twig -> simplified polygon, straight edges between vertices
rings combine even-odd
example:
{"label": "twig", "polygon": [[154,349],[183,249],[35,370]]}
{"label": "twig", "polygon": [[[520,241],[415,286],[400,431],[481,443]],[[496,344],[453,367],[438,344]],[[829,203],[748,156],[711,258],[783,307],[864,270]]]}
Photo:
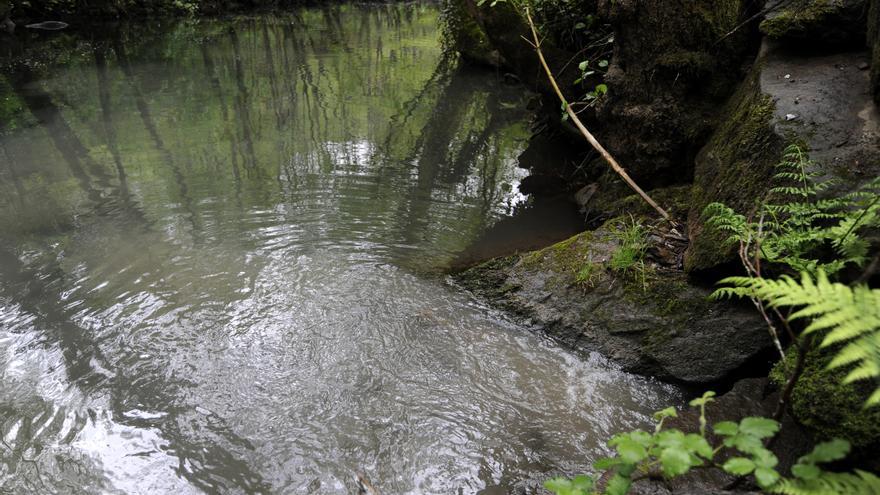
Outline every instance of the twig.
{"label": "twig", "polygon": [[781,420],[785,412],[786,407],[790,400],[795,386],[803,372],[805,365],[806,357],[812,345],[813,335],[809,334],[803,336],[801,342],[798,343],[798,353],[795,367],[788,379],[784,388],[780,395],[773,417],[777,421]]}
{"label": "twig", "polygon": [[624,181],[632,189],[664,219],[669,222],[675,227],[677,226],[668,213],[662,208],[636,184],[613,157],[596,139],[586,128],[572,109],[559,87],[544,57],[536,28],[527,7],[525,13],[534,41],[530,43],[534,48],[551,85],[573,123],[592,146]]}

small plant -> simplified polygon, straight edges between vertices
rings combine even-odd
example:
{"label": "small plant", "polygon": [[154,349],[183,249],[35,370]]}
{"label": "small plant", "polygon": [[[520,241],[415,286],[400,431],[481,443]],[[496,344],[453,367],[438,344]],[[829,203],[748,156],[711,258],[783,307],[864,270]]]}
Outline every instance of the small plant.
{"label": "small plant", "polygon": [[647,229],[638,221],[631,216],[629,222],[623,220],[613,233],[620,245],[613,253],[609,262],[610,269],[627,276],[634,271],[640,278],[644,286],[646,268],[644,258],[648,247],[647,238]]}
{"label": "small plant", "polygon": [[[794,368],[786,370],[787,380],[774,418],[780,418],[802,371],[807,354],[814,344],[814,332],[828,331],[820,345],[824,347],[843,342],[849,343],[830,364],[834,367],[857,363],[856,369],[847,377],[847,381],[880,377],[880,324],[873,292],[865,287],[850,288],[828,278],[848,267],[865,265],[870,245],[861,235],[865,228],[880,225],[880,178],[875,179],[853,193],[826,198],[818,197],[833,185],[833,181],[821,180],[815,165],[799,147],[788,146],[774,178],[780,185],[771,189],[767,199],[748,217],[720,203],[707,205],[708,225],[729,234],[728,243],[739,243],[739,256],[746,273],[746,277],[731,277],[720,282],[729,285],[714,292],[713,298],[742,297],[750,299],[764,318],[776,349],[785,363],[785,351],[777,327],[781,327],[798,353]],[[788,275],[776,280],[763,277],[768,269],[800,275],[800,284]],[[814,319],[799,335],[792,322],[801,318]],[[783,314],[782,308],[802,308],[793,314]],[[868,403],[880,403],[880,397],[876,392]]]}
{"label": "small plant", "polygon": [[578,284],[592,286],[592,279],[595,274],[596,270],[596,266],[593,262],[588,262],[579,269],[575,276],[575,282]]}
{"label": "small plant", "polygon": [[[761,489],[773,493],[815,495],[833,493],[864,495],[874,494],[880,485],[880,478],[868,472],[840,473],[825,471],[819,465],[843,459],[851,449],[848,442],[837,439],[816,445],[812,452],[802,457],[792,469],[792,478],[787,478],[777,471],[778,459],[765,445],[766,441],[776,435],[780,427],[780,422],[764,417],[745,417],[738,422],[724,421],[712,425],[712,432],[718,440],[713,445],[707,435],[706,407],[714,400],[715,393],[709,391],[690,402],[691,406],[699,409],[698,433],[686,433],[678,429],[664,428],[665,420],[678,417],[676,409],[671,407],[655,413],[656,424],[653,432],[636,430],[614,436],[607,444],[616,451],[615,456],[598,460],[593,467],[600,472],[599,476],[582,475],[572,478],[557,477],[546,481],[545,487],[557,495],[626,495],[635,481],[646,479],[669,479],[684,475],[695,469],[718,469],[738,477],[751,477]],[[599,479],[605,482],[600,487]]]}
{"label": "small plant", "polygon": [[[799,281],[785,274],[777,280],[751,277],[731,277],[721,281],[729,286],[717,290],[714,297],[751,297],[759,299],[773,308],[793,308],[798,309],[788,317],[789,321],[807,318],[812,320],[803,331],[804,335],[825,334],[819,346],[836,348],[835,357],[829,362],[829,368],[852,366],[851,370],[844,379],[844,383],[873,379],[880,380],[880,290],[861,285],[850,287],[844,284],[831,282],[820,270],[815,279],[809,272],[803,272]],[[880,385],[867,400],[867,405],[880,405]]]}
{"label": "small plant", "polygon": [[[760,276],[761,262],[784,265],[798,272],[806,271],[814,275],[820,270],[831,276],[849,265],[862,266],[866,260],[869,244],[859,234],[860,229],[878,224],[880,212],[880,178],[875,179],[853,193],[831,198],[819,198],[820,194],[834,185],[834,181],[821,179],[815,165],[799,147],[792,145],[785,150],[782,161],[778,165],[774,179],[783,185],[772,188],[764,202],[748,217],[721,203],[713,203],[707,206],[704,213],[708,216],[708,225],[729,234],[727,242],[741,244],[740,255],[750,275]],[[824,255],[826,251],[834,253],[833,256]]]}

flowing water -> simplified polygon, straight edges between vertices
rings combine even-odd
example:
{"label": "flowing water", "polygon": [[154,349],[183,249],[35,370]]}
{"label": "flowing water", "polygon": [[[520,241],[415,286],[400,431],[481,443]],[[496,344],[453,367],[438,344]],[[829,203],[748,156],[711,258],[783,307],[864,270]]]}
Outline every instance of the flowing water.
{"label": "flowing water", "polygon": [[482,305],[442,276],[443,268],[494,224],[530,207],[516,189],[524,173],[515,162],[527,139],[528,114],[523,88],[505,85],[495,73],[462,68],[442,56],[437,6],[419,3],[374,6],[348,5],[269,16],[104,27],[75,34],[31,34],[15,43],[16,60],[0,78],[0,475],[1,489],[17,493],[355,493],[354,472],[363,470],[383,493],[537,493],[542,480],[554,474],[583,470],[607,451],[603,441],[618,430],[647,425],[649,413],[681,398],[675,389],[618,371],[601,357],[576,355]]}

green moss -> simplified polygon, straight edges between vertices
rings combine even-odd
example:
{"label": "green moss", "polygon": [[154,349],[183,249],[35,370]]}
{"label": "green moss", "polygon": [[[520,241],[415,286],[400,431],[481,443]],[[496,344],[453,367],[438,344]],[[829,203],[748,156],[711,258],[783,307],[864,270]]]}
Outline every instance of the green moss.
{"label": "green moss", "polygon": [[690,234],[692,242],[685,257],[685,271],[709,268],[734,259],[735,247],[725,243],[726,235],[703,227],[702,210],[711,202],[722,202],[738,211],[751,211],[768,190],[774,167],[786,143],[771,128],[776,106],[771,98],[761,92],[758,79],[760,68],[756,67],[750,76],[740,87],[722,114],[721,124],[698,156],[692,196],[692,208],[690,216]]}
{"label": "green moss", "polygon": [[489,62],[492,49],[490,41],[476,19],[475,13],[468,11],[468,6],[464,0],[450,0],[444,3],[442,12],[443,32],[443,40],[447,47],[456,50],[466,57],[474,61]]}
{"label": "green moss", "polygon": [[[599,191],[600,196],[593,201],[598,204],[607,205],[607,210],[611,215],[618,216],[630,214],[643,217],[649,217],[657,215],[654,209],[649,205],[637,194],[631,194],[621,197],[619,192],[615,188],[606,195],[604,190]],[[681,185],[654,189],[648,192],[651,197],[675,218],[685,219],[690,208],[691,196],[691,185]]]}
{"label": "green moss", "polygon": [[769,37],[774,39],[795,38],[803,38],[821,27],[827,17],[835,13],[837,9],[830,0],[801,0],[772,17],[763,21],[760,26],[761,31]]}
{"label": "green moss", "polygon": [[[815,432],[823,440],[837,437],[847,439],[856,447],[864,447],[880,443],[880,408],[863,409],[863,404],[873,388],[871,383],[841,384],[846,371],[840,370],[830,371],[826,369],[829,358],[827,353],[814,349],[808,356],[803,374],[794,389],[791,402],[792,413],[797,420]],[[770,376],[775,383],[781,386],[785,380],[781,364],[777,364]],[[795,352],[789,352],[789,367],[792,367]]]}

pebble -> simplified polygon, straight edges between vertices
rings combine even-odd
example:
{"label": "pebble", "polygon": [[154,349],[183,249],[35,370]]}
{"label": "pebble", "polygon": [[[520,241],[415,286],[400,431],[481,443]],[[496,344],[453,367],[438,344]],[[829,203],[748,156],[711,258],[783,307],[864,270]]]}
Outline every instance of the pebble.
{"label": "pebble", "polygon": [[789,113],[785,115],[786,121],[792,121],[797,119],[798,117],[798,115]]}
{"label": "pebble", "polygon": [[867,62],[863,62],[858,65],[858,69],[863,71],[869,69],[870,65]]}

